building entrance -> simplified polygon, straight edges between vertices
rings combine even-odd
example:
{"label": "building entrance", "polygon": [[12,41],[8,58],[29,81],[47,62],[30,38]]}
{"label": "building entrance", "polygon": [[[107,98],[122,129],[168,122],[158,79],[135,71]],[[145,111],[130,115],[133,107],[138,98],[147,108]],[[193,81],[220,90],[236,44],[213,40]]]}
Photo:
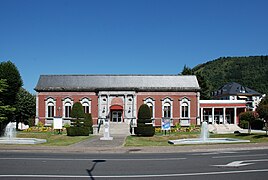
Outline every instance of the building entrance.
{"label": "building entrance", "polygon": [[111,119],[112,122],[122,122],[122,111],[112,111],[111,114],[112,114]]}

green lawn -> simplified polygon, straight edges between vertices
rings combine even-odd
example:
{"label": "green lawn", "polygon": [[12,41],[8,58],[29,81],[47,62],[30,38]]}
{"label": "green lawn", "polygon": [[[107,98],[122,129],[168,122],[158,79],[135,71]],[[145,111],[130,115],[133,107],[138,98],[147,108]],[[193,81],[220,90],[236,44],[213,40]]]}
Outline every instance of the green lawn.
{"label": "green lawn", "polygon": [[[159,134],[154,135],[156,136],[150,137],[145,137],[129,136],[127,137],[125,142],[125,146],[174,146],[169,144],[168,145],[168,140],[180,139],[189,138],[197,138],[199,137],[199,133],[185,132],[183,133],[173,133],[165,135]],[[250,143],[255,143],[268,142],[268,137],[264,134],[217,134],[210,135],[211,138],[235,138],[243,140],[250,140]]]}
{"label": "green lawn", "polygon": [[47,143],[39,144],[36,145],[49,146],[67,146],[84,140],[89,139],[93,137],[93,135],[87,136],[68,136],[65,134],[59,134],[52,132],[19,132],[17,135],[18,138],[31,138],[46,139],[47,141]]}

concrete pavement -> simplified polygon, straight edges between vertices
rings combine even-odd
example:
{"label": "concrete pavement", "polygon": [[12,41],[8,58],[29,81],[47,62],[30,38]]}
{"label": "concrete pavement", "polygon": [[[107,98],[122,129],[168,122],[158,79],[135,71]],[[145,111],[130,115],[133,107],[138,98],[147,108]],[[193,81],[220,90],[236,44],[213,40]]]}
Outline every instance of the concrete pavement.
{"label": "concrete pavement", "polygon": [[3,151],[12,152],[10,151],[23,152],[41,152],[64,153],[75,153],[73,152],[82,153],[165,153],[188,152],[195,152],[218,151],[240,150],[253,149],[268,149],[268,143],[252,143],[230,144],[198,145],[194,145],[176,146],[167,144],[167,146],[160,146],[138,147],[125,147],[124,143],[126,136],[119,135],[113,136],[115,140],[109,141],[103,141],[99,140],[100,136],[95,136],[94,138],[87,140],[68,146],[53,146],[31,145],[0,145],[0,152]]}

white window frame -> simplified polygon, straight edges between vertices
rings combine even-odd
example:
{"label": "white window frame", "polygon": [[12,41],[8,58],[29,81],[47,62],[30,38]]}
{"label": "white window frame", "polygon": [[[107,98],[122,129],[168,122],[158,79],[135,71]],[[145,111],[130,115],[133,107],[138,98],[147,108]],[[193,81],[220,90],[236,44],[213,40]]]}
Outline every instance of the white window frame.
{"label": "white window frame", "polygon": [[[181,99],[180,102],[180,118],[183,119],[190,119],[191,116],[189,115],[191,114],[190,111],[190,100],[189,99],[185,97],[186,98]],[[184,105],[187,104],[188,108],[188,116],[187,117],[183,117],[182,114],[182,109],[183,105]]]}
{"label": "white window frame", "polygon": [[86,98],[81,99],[80,102],[82,104],[84,112],[85,112],[85,108],[83,107],[87,106],[89,107],[88,110],[89,108],[89,112],[87,113],[91,114],[91,99],[84,97]]}
{"label": "white window frame", "polygon": [[174,118],[173,117],[173,100],[171,98],[167,97],[166,98],[162,100],[162,116],[164,119],[164,107],[168,105],[170,106],[170,119]]}
{"label": "white window frame", "polygon": [[46,106],[44,107],[46,107],[45,112],[46,110],[45,115],[45,116],[48,120],[48,118],[55,118],[53,117],[48,117],[49,113],[48,110],[49,112],[49,108],[47,107],[52,106],[54,107],[54,112],[53,113],[55,117],[56,113],[56,99],[55,99],[51,97],[50,97],[48,98],[47,98],[45,102]]}
{"label": "white window frame", "polygon": [[154,99],[149,97],[150,98],[146,98],[144,101],[144,104],[147,104],[150,108],[150,104],[152,107],[152,112],[153,110],[152,115],[153,120],[155,117],[155,100]]}
{"label": "white window frame", "polygon": [[[63,118],[69,118],[71,117],[66,117],[65,110],[65,109],[67,106],[71,106],[72,109],[73,104],[73,100],[70,98],[68,97],[64,99],[62,103],[63,106],[62,111]],[[70,116],[70,111],[69,114]]]}

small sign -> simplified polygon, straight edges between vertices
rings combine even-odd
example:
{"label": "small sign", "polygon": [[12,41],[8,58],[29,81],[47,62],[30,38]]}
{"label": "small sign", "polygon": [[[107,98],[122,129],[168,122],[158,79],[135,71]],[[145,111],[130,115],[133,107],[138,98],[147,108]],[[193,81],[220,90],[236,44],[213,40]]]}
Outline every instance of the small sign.
{"label": "small sign", "polygon": [[170,130],[171,128],[171,124],[170,119],[162,119],[161,124],[161,129],[164,130]]}
{"label": "small sign", "polygon": [[63,123],[63,122],[62,118],[58,117],[54,117],[53,120],[53,129],[62,129]]}

